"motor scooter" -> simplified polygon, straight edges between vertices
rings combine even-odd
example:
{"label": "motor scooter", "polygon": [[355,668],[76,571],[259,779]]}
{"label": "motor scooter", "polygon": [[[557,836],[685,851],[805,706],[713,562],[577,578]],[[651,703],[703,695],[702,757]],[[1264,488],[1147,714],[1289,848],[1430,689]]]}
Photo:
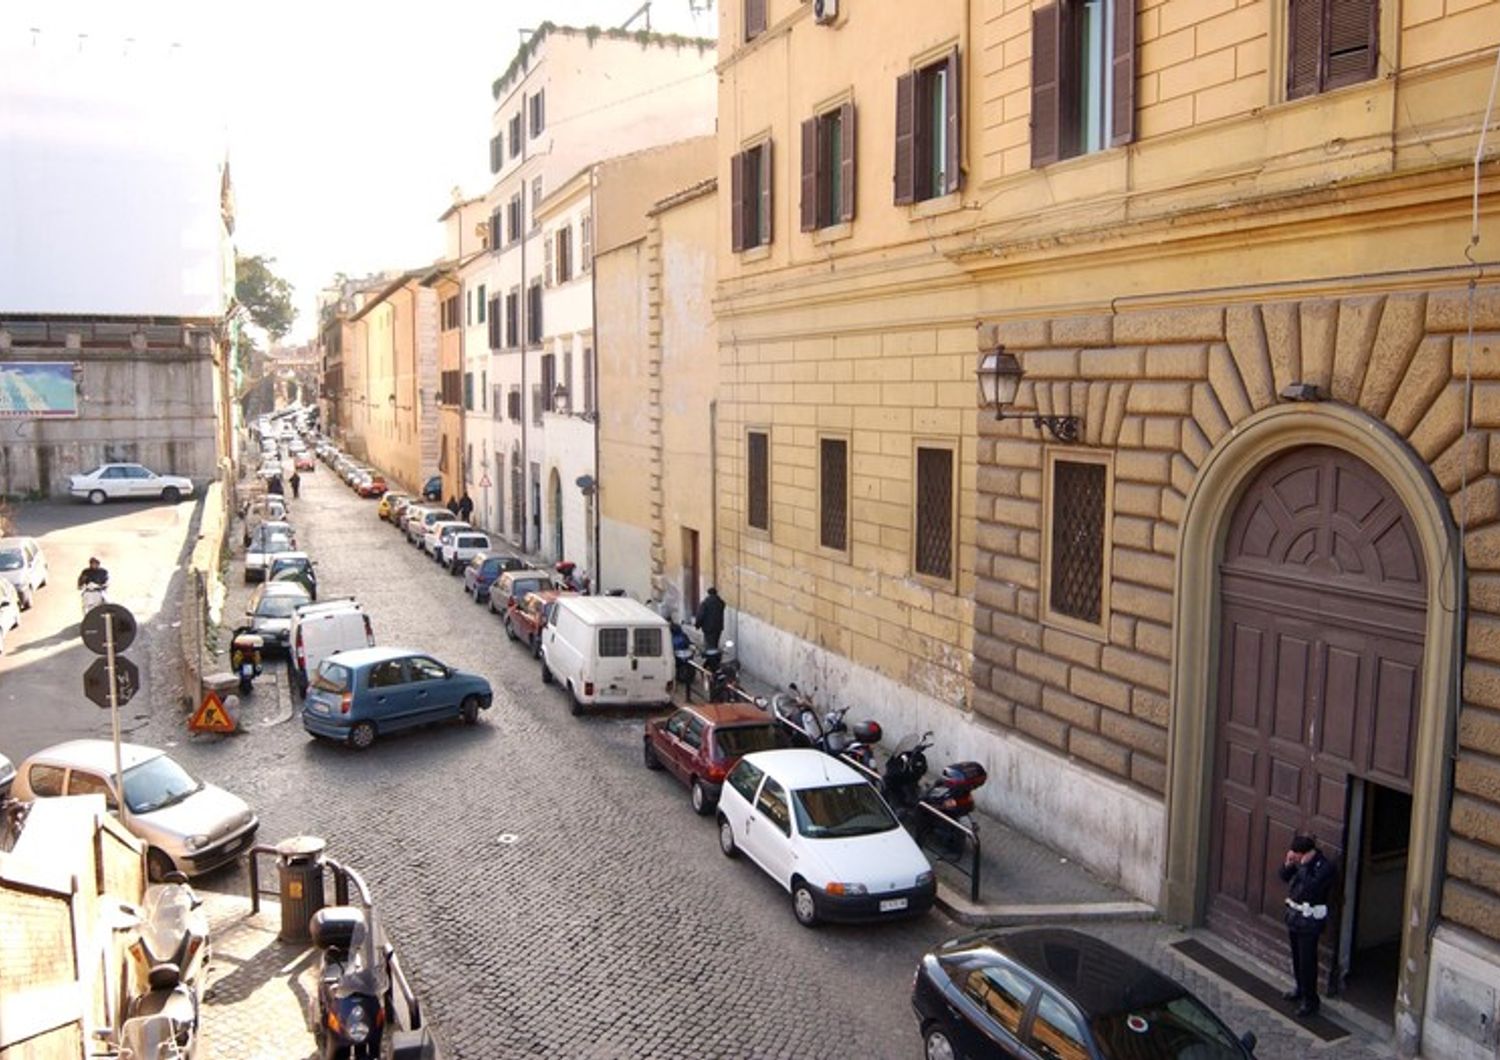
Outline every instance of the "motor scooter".
{"label": "motor scooter", "polygon": [[130,1018],[124,1021],[118,1033],[108,1028],[97,1031],[93,1037],[106,1047],[106,1052],[89,1054],[94,1057],[108,1057],[117,1060],[184,1060],[188,1055],[177,1040],[176,1028],[172,1019],[163,1015]]}
{"label": "motor scooter", "polygon": [[86,615],[94,608],[107,602],[107,594],[108,582],[102,584],[91,582],[86,582],[80,588],[80,596],[82,613]]}
{"label": "motor scooter", "polygon": [[264,638],[252,631],[251,627],[239,627],[233,632],[231,644],[231,666],[238,678],[240,691],[245,694],[251,691],[253,678],[262,675],[262,652],[264,645]]}
{"label": "motor scooter", "polygon": [[387,1023],[387,1005],[390,983],[385,961],[377,946],[369,912],[357,906],[328,906],[316,912],[309,923],[313,942],[321,951],[314,1025],[320,1060],[350,1060],[381,1057],[382,1037]]}
{"label": "motor scooter", "polygon": [[987,772],[980,762],[960,761],[945,766],[937,779],[923,788],[922,780],[929,768],[925,753],[932,745],[932,734],[929,730],[918,737],[906,736],[887,761],[882,774],[882,789],[903,823],[921,846],[929,837],[935,837],[941,852],[951,857],[962,855],[966,836],[946,821],[921,808],[928,806],[977,834],[978,826],[971,816],[975,806],[973,793],[987,781]]}
{"label": "motor scooter", "polygon": [[854,723],[852,730],[844,721],[849,707],[831,708],[820,718],[810,696],[803,693],[795,683],[790,683],[786,693],[779,693],[771,699],[772,713],[788,732],[795,746],[817,749],[834,756],[848,756],[874,772],[875,766],[873,746],[881,740],[883,732],[878,722],[871,720]]}
{"label": "motor scooter", "polygon": [[[136,1033],[148,1037],[160,1037],[160,1018],[170,1022],[172,1039],[180,1056],[195,1056],[203,988],[209,948],[207,919],[201,911],[201,901],[181,873],[168,873],[167,882],[149,887],[141,910],[137,936],[131,945],[131,954],[146,971],[147,992],[130,999],[120,1041],[129,1040],[124,1030],[137,1020]],[[158,1053],[148,1052],[139,1055],[155,1057]]]}

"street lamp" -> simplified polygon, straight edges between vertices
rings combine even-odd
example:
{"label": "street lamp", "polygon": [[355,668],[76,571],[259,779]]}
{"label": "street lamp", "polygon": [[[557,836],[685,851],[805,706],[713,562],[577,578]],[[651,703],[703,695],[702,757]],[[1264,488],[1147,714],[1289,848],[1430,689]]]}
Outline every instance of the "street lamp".
{"label": "street lamp", "polygon": [[1007,407],[1014,404],[1024,372],[1016,356],[1005,349],[1002,344],[982,352],[979,366],[976,372],[978,378],[981,406],[994,408],[996,420],[1013,419],[1031,420],[1038,428],[1046,428],[1057,441],[1074,442],[1079,438],[1080,420],[1075,416],[1043,415],[1034,411],[1006,411]]}

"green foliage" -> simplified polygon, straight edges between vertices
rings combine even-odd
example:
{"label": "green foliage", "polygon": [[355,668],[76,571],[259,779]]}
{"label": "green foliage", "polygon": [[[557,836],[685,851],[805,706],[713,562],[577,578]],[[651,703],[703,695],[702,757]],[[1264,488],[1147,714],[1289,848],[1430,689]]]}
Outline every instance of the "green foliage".
{"label": "green foliage", "polygon": [[279,340],[289,332],[296,317],[296,311],[292,304],[292,288],[289,282],[274,273],[271,267],[276,259],[259,255],[237,255],[235,296],[238,302],[245,307],[252,322],[266,332],[274,342]]}

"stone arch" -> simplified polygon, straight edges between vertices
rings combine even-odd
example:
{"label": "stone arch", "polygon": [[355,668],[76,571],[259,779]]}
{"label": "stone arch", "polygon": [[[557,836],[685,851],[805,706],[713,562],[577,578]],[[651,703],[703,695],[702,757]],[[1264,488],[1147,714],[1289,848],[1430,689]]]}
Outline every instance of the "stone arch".
{"label": "stone arch", "polygon": [[1414,1049],[1424,1003],[1430,927],[1437,917],[1442,877],[1440,858],[1449,802],[1449,752],[1456,718],[1458,603],[1462,598],[1457,562],[1458,536],[1445,499],[1421,458],[1390,428],[1359,410],[1336,404],[1276,405],[1250,415],[1221,438],[1204,460],[1185,501],[1174,595],[1174,666],[1171,691],[1167,807],[1167,844],[1162,895],[1162,911],[1178,923],[1201,923],[1207,902],[1207,862],[1214,717],[1208,706],[1214,702],[1220,615],[1218,568],[1231,516],[1246,486],[1270,458],[1293,448],[1322,444],[1351,453],[1380,474],[1406,507],[1415,528],[1428,575],[1420,706],[1414,763],[1412,827],[1396,1016],[1398,1040]]}

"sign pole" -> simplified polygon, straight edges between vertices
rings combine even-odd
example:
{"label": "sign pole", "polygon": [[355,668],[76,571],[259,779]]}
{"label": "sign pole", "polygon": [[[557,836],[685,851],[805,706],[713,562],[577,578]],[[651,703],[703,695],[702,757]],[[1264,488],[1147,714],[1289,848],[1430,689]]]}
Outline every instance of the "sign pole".
{"label": "sign pole", "polygon": [[117,699],[116,661],[114,642],[114,630],[113,615],[106,613],[104,617],[107,668],[108,666],[109,695],[118,807],[121,825],[128,827],[128,809],[125,796],[120,735],[119,707]]}

